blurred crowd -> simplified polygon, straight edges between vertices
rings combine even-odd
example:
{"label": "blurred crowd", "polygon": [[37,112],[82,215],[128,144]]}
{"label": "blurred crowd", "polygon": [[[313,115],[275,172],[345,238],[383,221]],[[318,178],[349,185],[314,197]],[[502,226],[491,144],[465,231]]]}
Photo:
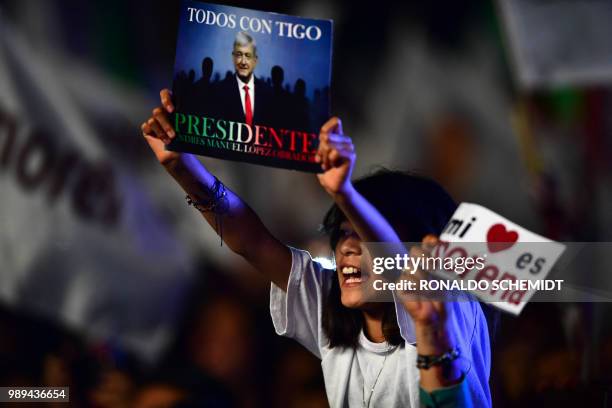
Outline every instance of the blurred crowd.
{"label": "blurred crowd", "polygon": [[195,284],[178,322],[176,336],[155,363],[144,361],[135,353],[110,340],[102,342],[91,341],[73,329],[32,314],[17,312],[3,305],[0,312],[0,385],[22,386],[70,387],[70,406],[109,408],[133,407],[140,408],[201,407],[326,407],[327,403],[319,361],[295,342],[275,336],[267,310],[267,286],[253,271],[245,270],[239,283],[207,266],[210,273],[205,283]]}
{"label": "blurred crowd", "polygon": [[[253,271],[245,269],[239,282],[213,271],[203,283],[195,286],[181,316],[176,335],[159,360],[153,364],[139,359],[138,355],[111,341],[93,343],[66,326],[3,306],[0,312],[0,385],[25,387],[29,386],[70,387],[71,406],[107,408],[269,407],[314,408],[328,406],[319,361],[294,341],[276,336],[267,311],[268,285]],[[496,322],[492,338],[494,355],[491,382],[494,407],[547,407],[574,406],[605,407],[612,389],[612,330],[590,334],[587,323],[578,318],[590,305],[531,304],[519,319],[505,315]],[[566,324],[549,318],[564,314]],[[602,339],[593,346],[592,336]]]}

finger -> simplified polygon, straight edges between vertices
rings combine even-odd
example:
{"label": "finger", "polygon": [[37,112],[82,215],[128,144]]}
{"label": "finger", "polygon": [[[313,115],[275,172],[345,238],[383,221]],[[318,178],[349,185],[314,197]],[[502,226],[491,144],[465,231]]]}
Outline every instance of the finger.
{"label": "finger", "polygon": [[331,117],[321,128],[321,132],[324,133],[328,133],[333,132],[339,134],[343,134],[342,125],[341,120],[337,117]]}
{"label": "finger", "polygon": [[342,122],[340,118],[337,118],[337,133],[341,135],[343,135],[344,134],[343,129]]}
{"label": "finger", "polygon": [[352,145],[352,139],[348,136],[342,135],[344,134],[333,133],[329,133],[327,139],[329,143],[351,143]]}
{"label": "finger", "polygon": [[156,142],[161,142],[159,138],[155,135],[148,122],[145,122],[141,124],[141,128],[143,136],[149,145],[154,146]]}
{"label": "finger", "polygon": [[329,133],[321,131],[319,134],[319,144],[317,150],[317,154],[315,157],[315,162],[320,163],[323,170],[327,170],[324,158],[327,154],[328,146],[327,140],[328,142]]}
{"label": "finger", "polygon": [[352,151],[354,151],[354,146],[350,138],[333,134],[320,134],[320,141],[318,151],[324,152],[333,149]]}
{"label": "finger", "polygon": [[147,122],[151,129],[153,133],[157,138],[161,140],[166,144],[170,143],[170,140],[165,132],[161,127],[159,123],[153,118],[151,118]]}
{"label": "finger", "polygon": [[174,110],[174,105],[171,98],[172,94],[170,90],[166,89],[162,89],[160,92],[161,102],[165,109],[171,114]]}
{"label": "finger", "polygon": [[149,125],[146,121],[141,124],[141,130],[143,135],[146,136],[154,136],[150,126]]}
{"label": "finger", "polygon": [[427,257],[431,256],[431,255],[436,247],[439,243],[439,241],[436,235],[432,234],[428,234],[422,239],[421,248],[424,252]]}
{"label": "finger", "polygon": [[427,269],[428,265],[427,259],[429,255],[423,248],[417,245],[411,247],[409,254],[411,258],[417,259],[421,258],[418,264],[419,267],[409,272],[416,275],[418,279],[422,279],[427,280],[430,278],[428,274],[429,270]]}
{"label": "finger", "polygon": [[331,149],[328,155],[328,161],[330,166],[333,167],[337,167],[341,165],[345,160],[341,155],[339,151],[335,149]]}
{"label": "finger", "polygon": [[354,146],[350,137],[342,135],[335,133],[326,134],[322,138],[321,143],[327,143],[330,148],[334,148],[338,149],[354,151]]}
{"label": "finger", "polygon": [[329,164],[333,167],[337,167],[354,158],[354,154],[352,151],[341,149],[331,149],[328,155],[329,160]]}
{"label": "finger", "polygon": [[354,151],[354,145],[351,143],[329,143],[329,148],[332,148],[340,150],[351,151],[351,152]]}
{"label": "finger", "polygon": [[154,136],[148,134],[144,134],[144,137],[147,142],[152,147],[156,145],[158,143],[163,143],[161,140]]}
{"label": "finger", "polygon": [[324,152],[322,154],[322,166],[323,170],[327,170],[331,168],[330,164],[329,155],[329,148],[324,148]]}
{"label": "finger", "polygon": [[320,143],[317,149],[317,154],[322,158],[327,151],[328,149],[328,145],[325,143]]}
{"label": "finger", "polygon": [[160,125],[164,130],[171,140],[176,136],[175,132],[166,115],[162,109],[158,107],[153,110],[153,116]]}
{"label": "finger", "polygon": [[327,158],[329,151],[329,146],[326,142],[322,142],[321,144],[320,142],[317,152],[318,156],[324,170],[327,170],[328,161]]}
{"label": "finger", "polygon": [[422,240],[422,246],[425,250],[430,252],[439,243],[439,240],[437,236],[433,234],[427,234]]}
{"label": "finger", "polygon": [[319,144],[327,143],[329,140],[329,132],[324,132],[322,129],[319,134]]}

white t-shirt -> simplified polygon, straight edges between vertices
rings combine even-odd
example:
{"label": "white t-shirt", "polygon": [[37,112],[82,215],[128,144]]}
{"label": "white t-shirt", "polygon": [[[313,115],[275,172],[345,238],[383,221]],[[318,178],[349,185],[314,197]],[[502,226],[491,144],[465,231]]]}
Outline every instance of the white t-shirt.
{"label": "white t-shirt", "polygon": [[[295,339],[321,360],[327,395],[331,407],[361,407],[365,406],[374,407],[419,407],[419,372],[416,366],[416,352],[413,322],[402,304],[396,302],[396,311],[401,334],[405,342],[399,346],[391,346],[386,343],[372,343],[361,333],[358,348],[329,347],[328,340],[322,328],[322,310],[333,279],[337,279],[335,271],[326,270],[318,263],[313,261],[308,252],[291,248],[293,261],[286,292],[272,283],[270,297],[270,309],[273,322],[277,334]],[[491,407],[491,402],[488,381],[490,369],[490,348],[486,321],[478,302],[447,302],[448,323],[462,354],[465,378],[474,407]]]}

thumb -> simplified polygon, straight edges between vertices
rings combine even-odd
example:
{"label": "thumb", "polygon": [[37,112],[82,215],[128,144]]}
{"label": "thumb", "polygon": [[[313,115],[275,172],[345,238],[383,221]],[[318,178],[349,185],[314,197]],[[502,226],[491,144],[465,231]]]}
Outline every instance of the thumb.
{"label": "thumb", "polygon": [[340,135],[344,135],[342,123],[342,120],[340,118],[336,118],[337,120],[336,133]]}
{"label": "thumb", "polygon": [[321,128],[321,133],[334,133],[338,134],[343,135],[343,133],[342,122],[340,118],[336,117],[331,117]]}

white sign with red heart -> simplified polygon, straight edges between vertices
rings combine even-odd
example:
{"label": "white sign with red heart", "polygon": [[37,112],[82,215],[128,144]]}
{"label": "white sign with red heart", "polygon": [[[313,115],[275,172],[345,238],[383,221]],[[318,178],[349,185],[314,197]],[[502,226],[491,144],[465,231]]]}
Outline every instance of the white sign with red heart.
{"label": "white sign with red heart", "polygon": [[527,230],[482,206],[469,203],[461,203],[440,236],[441,243],[434,251],[434,256],[445,257],[474,257],[482,256],[485,260],[483,268],[474,268],[461,273],[438,271],[438,275],[442,274],[446,277],[466,281],[476,281],[480,283],[479,290],[470,291],[482,300],[498,308],[518,315],[529,300],[536,293],[535,282],[544,280],[565,249],[564,245],[550,240]]}

